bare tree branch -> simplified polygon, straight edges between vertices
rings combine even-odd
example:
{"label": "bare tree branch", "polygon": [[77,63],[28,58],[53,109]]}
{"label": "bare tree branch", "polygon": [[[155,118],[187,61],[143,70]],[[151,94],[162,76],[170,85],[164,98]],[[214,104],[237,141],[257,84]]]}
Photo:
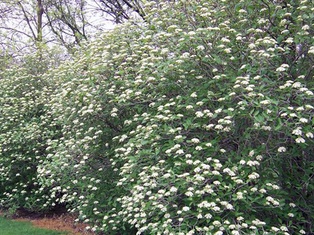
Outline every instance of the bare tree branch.
{"label": "bare tree branch", "polygon": [[21,2],[19,0],[18,5],[20,6],[24,16],[26,22],[29,27],[30,30],[32,34],[34,39],[38,38],[37,37],[34,31],[30,22],[30,20],[25,9],[24,8]]}

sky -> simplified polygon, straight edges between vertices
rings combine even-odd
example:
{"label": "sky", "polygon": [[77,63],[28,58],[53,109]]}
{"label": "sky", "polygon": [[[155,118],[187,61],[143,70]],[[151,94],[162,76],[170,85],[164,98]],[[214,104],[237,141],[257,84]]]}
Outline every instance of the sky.
{"label": "sky", "polygon": [[[24,10],[28,16],[29,22],[26,21],[22,11],[17,5],[11,7],[10,11],[6,11],[9,5],[14,3],[14,0],[0,0],[0,51],[9,51],[22,52],[29,49],[26,48],[33,42],[34,37],[37,33],[36,26],[36,5],[31,3],[33,2],[36,3],[36,0],[26,0],[22,1]],[[93,27],[87,26],[86,28],[92,39],[94,33],[105,31],[114,28],[114,24],[110,21],[105,19],[105,18],[100,11],[95,11],[97,5],[94,0],[86,0],[87,2],[86,13],[87,17],[86,17]],[[47,20],[44,18],[43,38],[47,41],[49,46],[57,45],[55,40],[52,40],[56,37],[51,31],[47,24]],[[74,39],[69,38],[70,41],[74,41]]]}

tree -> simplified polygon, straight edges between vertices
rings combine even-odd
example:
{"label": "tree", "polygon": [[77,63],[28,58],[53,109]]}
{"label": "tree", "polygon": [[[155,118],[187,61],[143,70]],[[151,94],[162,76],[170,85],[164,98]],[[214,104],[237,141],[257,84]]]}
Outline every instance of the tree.
{"label": "tree", "polygon": [[39,0],[26,3],[22,1],[3,1],[1,4],[1,10],[4,14],[1,18],[1,24],[0,28],[2,32],[0,36],[2,37],[2,44],[7,50],[20,52],[27,48],[32,47],[38,47],[42,43],[43,39],[43,15],[42,2]]}
{"label": "tree", "polygon": [[115,23],[121,23],[125,21],[125,20],[129,20],[131,17],[136,15],[141,18],[143,19],[145,18],[145,14],[143,6],[143,1],[139,0],[132,0],[134,1],[126,0],[94,0],[94,2],[98,7],[97,9],[103,12],[107,17],[112,18]]}
{"label": "tree", "polygon": [[2,13],[1,24],[0,28],[1,32],[0,36],[3,47],[10,51],[18,53],[25,51],[37,50],[44,46],[56,44],[61,45],[67,49],[72,49],[74,45],[79,45],[83,40],[87,40],[89,36],[87,32],[87,26],[90,26],[86,18],[86,11],[85,13],[86,4],[85,0],[79,1],[61,1],[53,0],[45,1],[39,0],[25,1],[3,1],[0,6]]}
{"label": "tree", "polygon": [[85,0],[75,1],[71,1],[51,0],[46,3],[44,7],[47,19],[47,23],[50,29],[60,42],[63,45],[70,50],[74,45],[80,45],[82,41],[87,40],[89,36],[86,28],[90,25],[87,18],[86,13],[86,6],[87,4]]}
{"label": "tree", "polygon": [[15,1],[4,0],[0,5],[1,18],[0,19],[1,24],[0,28],[1,46],[7,50],[20,54],[26,51],[32,51],[37,50],[38,53],[44,46],[60,45],[65,48],[71,53],[75,47],[80,45],[84,41],[88,41],[91,36],[104,29],[103,25],[108,24],[108,21],[113,21],[118,24],[137,16],[144,19],[145,15],[143,8],[143,2],[138,0],[134,1],[121,0],[117,1],[99,0],[83,0],[73,1],[67,0],[63,1],[59,0],[46,0],[48,1],[36,0],[27,1],[25,0],[13,0]]}

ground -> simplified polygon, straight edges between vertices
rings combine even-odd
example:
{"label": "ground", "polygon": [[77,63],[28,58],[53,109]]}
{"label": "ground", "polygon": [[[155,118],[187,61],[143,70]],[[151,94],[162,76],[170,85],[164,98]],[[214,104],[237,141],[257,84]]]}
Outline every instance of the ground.
{"label": "ground", "polygon": [[[80,223],[75,223],[76,216],[66,213],[58,213],[42,215],[38,215],[22,212],[18,212],[20,213],[15,214],[12,219],[19,221],[29,221],[36,227],[59,231],[66,231],[70,233],[67,235],[93,235],[95,234],[90,231],[86,231],[85,227],[88,225]],[[1,212],[0,211],[0,215],[5,215],[5,213]]]}

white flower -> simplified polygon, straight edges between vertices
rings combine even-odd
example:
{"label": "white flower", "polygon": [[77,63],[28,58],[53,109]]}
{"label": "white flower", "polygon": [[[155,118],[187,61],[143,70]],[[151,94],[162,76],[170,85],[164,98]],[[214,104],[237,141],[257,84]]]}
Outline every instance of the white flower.
{"label": "white flower", "polygon": [[278,152],[286,152],[286,148],[284,147],[279,147],[278,150]]}
{"label": "white flower", "polygon": [[202,170],[198,167],[196,167],[194,170],[194,172],[198,173]]}
{"label": "white flower", "polygon": [[301,138],[303,137],[298,137],[295,141],[298,143],[305,143],[305,139]]}
{"label": "white flower", "polygon": [[195,150],[199,151],[203,149],[201,146],[196,146]]}
{"label": "white flower", "polygon": [[301,87],[301,83],[300,82],[296,82],[292,84],[292,87],[295,88],[300,88]]}
{"label": "white flower", "polygon": [[270,104],[270,101],[268,100],[264,100],[259,103],[265,105]]}
{"label": "white flower", "polygon": [[226,207],[226,209],[231,210],[233,210],[234,209],[232,205],[231,204],[227,204]]}
{"label": "white flower", "polygon": [[197,143],[196,144],[200,142],[201,141],[197,138],[195,138],[191,139],[192,144],[193,143]]}
{"label": "white flower", "polygon": [[229,54],[230,52],[231,54],[231,48],[226,48],[224,51],[224,52]]}
{"label": "white flower", "polygon": [[293,43],[293,38],[290,37],[286,39],[285,42],[289,44]]}
{"label": "white flower", "polygon": [[274,200],[271,196],[267,196],[269,197],[266,197],[266,200],[270,202],[274,201]]}
{"label": "white flower", "polygon": [[281,226],[280,229],[282,231],[288,231],[288,228],[285,226]]}
{"label": "white flower", "polygon": [[313,136],[314,138],[313,133],[309,132],[307,134],[306,132],[306,136],[309,138],[313,138]]}
{"label": "white flower", "polygon": [[190,57],[190,53],[186,52],[184,53],[183,53],[181,57],[184,58],[189,58]]}
{"label": "white flower", "polygon": [[302,123],[307,123],[308,121],[308,119],[304,118],[300,118],[299,122],[300,121]]}
{"label": "white flower", "polygon": [[219,171],[213,170],[211,173],[214,175],[220,175]]}
{"label": "white flower", "polygon": [[216,163],[214,167],[218,169],[220,169],[222,166],[222,164],[218,163]]}
{"label": "white flower", "polygon": [[250,179],[255,179],[259,178],[259,174],[255,172],[254,172],[247,177]]}
{"label": "white flower", "polygon": [[305,31],[310,29],[309,25],[305,25],[302,27],[303,28],[301,29]]}
{"label": "white flower", "polygon": [[241,192],[237,192],[236,195],[237,195],[237,199],[243,199],[243,193]]}
{"label": "white flower", "polygon": [[233,224],[232,224],[228,226],[228,228],[233,230],[234,229],[237,227]]}
{"label": "white flower", "polygon": [[300,136],[301,134],[302,136],[302,132],[300,127],[297,128],[292,131],[292,134]]}
{"label": "white flower", "polygon": [[186,196],[191,197],[193,196],[193,192],[189,191],[185,193]]}
{"label": "white flower", "polygon": [[170,188],[170,192],[174,192],[173,193],[177,192],[177,188],[173,186]]}
{"label": "white flower", "polygon": [[205,51],[205,47],[202,45],[198,46],[197,45],[197,50],[203,51],[204,49]]}
{"label": "white flower", "polygon": [[177,145],[174,145],[173,149],[178,149],[182,146],[179,144],[175,144]]}
{"label": "white flower", "polygon": [[215,114],[216,112],[217,114],[223,111],[222,110],[220,107],[219,109],[215,110]]}
{"label": "white flower", "polygon": [[189,211],[190,209],[190,208],[186,206],[181,209],[184,211]]}
{"label": "white flower", "polygon": [[272,231],[277,232],[281,229],[278,228],[276,227],[271,227]]}
{"label": "white flower", "polygon": [[222,224],[218,221],[214,221],[213,224],[215,226],[220,226]]}
{"label": "white flower", "polygon": [[289,203],[289,206],[293,208],[296,207],[296,204],[292,203]]}
{"label": "white flower", "polygon": [[177,140],[182,139],[184,137],[181,135],[177,135],[177,137],[176,135],[174,139]]}
{"label": "white flower", "polygon": [[196,98],[197,96],[196,92],[194,92],[190,95],[192,98]]}
{"label": "white flower", "polygon": [[171,153],[172,149],[169,149],[164,152],[167,154]]}
{"label": "white flower", "polygon": [[247,223],[243,223],[241,224],[243,228],[248,228],[248,224]]}
{"label": "white flower", "polygon": [[264,189],[260,189],[259,192],[264,194],[264,193],[268,192]]}
{"label": "white flower", "polygon": [[286,69],[282,67],[279,67],[275,70],[278,72],[282,72],[286,70]]}
{"label": "white flower", "polygon": [[181,155],[179,154],[184,154],[184,151],[181,149],[180,149],[176,151],[176,154]]}
{"label": "white flower", "polygon": [[283,64],[275,70],[278,72],[283,72],[287,70],[288,67],[289,69],[289,65],[287,64]]}
{"label": "white flower", "polygon": [[218,181],[214,181],[213,184],[215,185],[219,185],[222,184]]}
{"label": "white flower", "polygon": [[253,161],[249,160],[249,162],[248,160],[246,164],[249,166],[252,166],[259,165],[259,162],[255,161]]}
{"label": "white flower", "polygon": [[187,161],[186,159],[186,163],[190,165],[194,164],[193,163],[193,160],[188,159]]}
{"label": "white flower", "polygon": [[198,117],[199,117],[199,118],[204,116],[204,113],[200,111],[198,111],[194,114]]}

